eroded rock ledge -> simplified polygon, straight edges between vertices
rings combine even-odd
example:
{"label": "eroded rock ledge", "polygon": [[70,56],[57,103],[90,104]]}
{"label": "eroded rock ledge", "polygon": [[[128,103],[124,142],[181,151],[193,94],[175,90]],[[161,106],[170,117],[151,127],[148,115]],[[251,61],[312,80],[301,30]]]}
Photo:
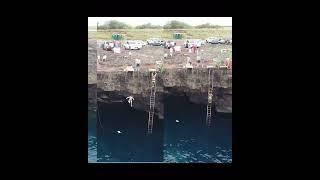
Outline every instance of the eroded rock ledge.
{"label": "eroded rock ledge", "polygon": [[[134,108],[147,111],[149,110],[149,102],[151,78],[150,72],[139,72],[97,72],[97,96],[98,100],[108,103],[119,102],[124,101],[127,96],[134,96]],[[192,103],[203,104],[207,104],[207,94],[209,83],[208,81],[209,77],[207,69],[193,69],[192,71],[188,71],[185,69],[171,69],[157,74],[156,103],[155,110],[156,108],[156,114],[161,118],[163,118],[163,98],[170,94],[179,95],[186,95]],[[232,74],[231,70],[223,69],[215,69],[213,72],[213,86],[215,89],[216,108],[218,112],[232,113]],[[90,96],[94,98],[94,95]]]}

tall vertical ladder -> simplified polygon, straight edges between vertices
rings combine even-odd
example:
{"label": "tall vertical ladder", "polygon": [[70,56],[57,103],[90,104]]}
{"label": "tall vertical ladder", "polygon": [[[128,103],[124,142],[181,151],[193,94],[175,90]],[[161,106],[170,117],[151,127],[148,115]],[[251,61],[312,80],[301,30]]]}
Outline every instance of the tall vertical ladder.
{"label": "tall vertical ladder", "polygon": [[[206,124],[209,128],[211,125],[211,121],[212,113],[211,115],[212,111],[212,101],[211,99],[211,103],[208,97],[207,111]],[[210,92],[212,95],[212,88],[209,88],[208,95],[209,96]]]}
{"label": "tall vertical ladder", "polygon": [[209,76],[208,80],[209,84],[208,93],[208,99],[207,110],[206,123],[207,127],[210,127],[211,125],[212,109],[213,93],[213,78],[211,78],[211,69],[209,69]]}
{"label": "tall vertical ladder", "polygon": [[156,85],[156,81],[155,76],[156,78],[156,72],[152,72],[151,75],[151,88],[150,101],[150,105],[148,121],[148,129],[147,133],[150,134],[152,134],[153,125],[154,111],[155,101]]}

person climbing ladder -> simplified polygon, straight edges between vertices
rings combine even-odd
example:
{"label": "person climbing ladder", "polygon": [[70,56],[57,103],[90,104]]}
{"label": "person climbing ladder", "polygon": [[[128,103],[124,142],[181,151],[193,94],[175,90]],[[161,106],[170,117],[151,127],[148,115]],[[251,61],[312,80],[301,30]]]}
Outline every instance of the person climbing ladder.
{"label": "person climbing ladder", "polygon": [[155,72],[153,73],[152,74],[152,84],[154,88],[154,86],[156,81],[156,77],[157,73]]}

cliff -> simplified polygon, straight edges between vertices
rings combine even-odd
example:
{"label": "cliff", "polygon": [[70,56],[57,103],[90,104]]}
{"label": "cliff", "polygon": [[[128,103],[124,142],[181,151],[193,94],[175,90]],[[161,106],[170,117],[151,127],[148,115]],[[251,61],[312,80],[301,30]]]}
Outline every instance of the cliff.
{"label": "cliff", "polygon": [[[101,72],[97,71],[97,95],[98,99],[107,103],[111,103],[115,101],[124,101],[125,97],[130,96],[134,96],[134,108],[148,111],[149,107],[149,102],[151,78],[150,72]],[[209,83],[208,80],[209,78],[208,69],[193,69],[192,71],[188,71],[185,69],[168,69],[162,72],[158,72],[156,86],[156,104],[155,109],[160,118],[163,117],[163,100],[168,94],[181,95],[186,95],[192,103],[203,104],[207,104],[207,96]],[[231,70],[223,69],[214,69],[212,74],[213,80],[213,84],[215,91],[215,96],[216,108],[218,112],[232,113],[232,75]]]}

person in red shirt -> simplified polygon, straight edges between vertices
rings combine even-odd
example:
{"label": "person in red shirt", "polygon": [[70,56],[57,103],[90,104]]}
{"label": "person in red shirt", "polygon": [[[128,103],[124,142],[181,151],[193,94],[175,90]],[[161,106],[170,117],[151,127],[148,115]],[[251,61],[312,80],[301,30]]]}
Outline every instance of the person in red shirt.
{"label": "person in red shirt", "polygon": [[196,51],[196,46],[197,45],[193,44],[193,53],[197,52]]}

